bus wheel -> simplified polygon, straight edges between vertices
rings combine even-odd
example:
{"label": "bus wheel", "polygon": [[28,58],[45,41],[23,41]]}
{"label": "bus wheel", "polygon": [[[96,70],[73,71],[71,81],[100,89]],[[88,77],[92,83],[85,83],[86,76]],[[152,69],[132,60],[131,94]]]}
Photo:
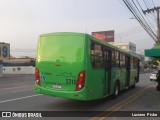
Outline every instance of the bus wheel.
{"label": "bus wheel", "polygon": [[113,97],[116,98],[118,97],[119,93],[119,84],[120,83],[116,82],[114,89]]}

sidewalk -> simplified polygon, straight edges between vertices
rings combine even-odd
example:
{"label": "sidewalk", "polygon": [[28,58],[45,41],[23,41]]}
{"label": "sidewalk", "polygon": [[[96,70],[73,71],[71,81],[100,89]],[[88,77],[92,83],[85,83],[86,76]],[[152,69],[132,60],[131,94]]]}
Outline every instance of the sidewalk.
{"label": "sidewalk", "polygon": [[149,73],[153,72],[154,71],[158,71],[155,69],[145,69],[144,71],[140,71],[140,74]]}

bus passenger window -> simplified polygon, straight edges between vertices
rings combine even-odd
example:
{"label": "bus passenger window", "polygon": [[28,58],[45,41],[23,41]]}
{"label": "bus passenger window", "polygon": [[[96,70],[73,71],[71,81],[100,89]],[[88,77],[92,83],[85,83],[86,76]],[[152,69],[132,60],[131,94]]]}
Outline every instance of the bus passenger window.
{"label": "bus passenger window", "polygon": [[119,52],[115,51],[112,51],[112,68],[119,68],[120,65],[118,64],[120,63],[119,56]]}
{"label": "bus passenger window", "polygon": [[138,63],[137,59],[134,58],[134,69],[137,69]]}
{"label": "bus passenger window", "polygon": [[121,53],[120,54],[120,68],[125,68],[125,55]]}
{"label": "bus passenger window", "polygon": [[119,68],[120,66],[120,62],[119,58],[120,60],[119,56],[119,52],[116,51],[115,54],[116,52],[116,67]]}
{"label": "bus passenger window", "polygon": [[91,45],[91,57],[92,67],[96,69],[100,69],[104,68],[103,56],[102,51],[102,46],[99,45],[92,42]]}
{"label": "bus passenger window", "polygon": [[135,69],[135,60],[132,56],[130,62],[131,66],[131,69]]}
{"label": "bus passenger window", "polygon": [[115,68],[116,66],[115,55],[115,51],[112,51],[112,68]]}

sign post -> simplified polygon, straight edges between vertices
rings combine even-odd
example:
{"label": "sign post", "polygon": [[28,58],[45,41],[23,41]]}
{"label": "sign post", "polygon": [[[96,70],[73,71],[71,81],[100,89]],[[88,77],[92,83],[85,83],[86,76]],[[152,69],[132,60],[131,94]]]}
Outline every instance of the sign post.
{"label": "sign post", "polygon": [[0,61],[9,60],[10,56],[10,44],[4,43],[0,43]]}
{"label": "sign post", "polygon": [[11,59],[10,58],[10,44],[5,43],[1,43],[0,41],[0,78],[2,76],[3,68],[3,61]]}

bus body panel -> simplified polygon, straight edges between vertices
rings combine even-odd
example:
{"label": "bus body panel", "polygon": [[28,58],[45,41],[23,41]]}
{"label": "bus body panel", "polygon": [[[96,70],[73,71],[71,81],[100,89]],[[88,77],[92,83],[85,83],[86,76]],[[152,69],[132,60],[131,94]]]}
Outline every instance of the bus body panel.
{"label": "bus body panel", "polygon": [[[75,87],[77,80],[78,75],[80,71],[84,70],[84,64],[82,63],[71,63],[69,64],[61,62],[60,63],[56,63],[54,62],[48,63],[48,61],[44,61],[46,62],[39,62],[37,66],[39,68],[41,79],[41,86],[42,86],[49,89],[63,91],[65,90],[70,91],[75,91]],[[58,64],[59,66],[54,66]]]}
{"label": "bus body panel", "polygon": [[87,96],[88,94],[88,99],[94,99],[92,100],[97,99],[103,98],[103,91],[104,83],[103,85],[104,79],[104,71],[102,70],[94,70],[88,69],[89,72],[87,73],[88,75],[87,84],[88,82],[87,86],[88,90]]}
{"label": "bus body panel", "polygon": [[120,90],[123,90],[125,88],[126,80],[126,70],[123,68],[119,69],[112,69],[112,80],[111,80],[113,84],[111,85],[112,87],[111,86],[112,90],[112,94],[114,90],[114,86],[117,79],[118,80],[120,84]]}
{"label": "bus body panel", "polygon": [[132,73],[130,76],[130,86],[134,85],[136,83],[136,79],[138,76],[137,75],[137,71],[138,73],[137,69],[131,69],[131,73]]}

